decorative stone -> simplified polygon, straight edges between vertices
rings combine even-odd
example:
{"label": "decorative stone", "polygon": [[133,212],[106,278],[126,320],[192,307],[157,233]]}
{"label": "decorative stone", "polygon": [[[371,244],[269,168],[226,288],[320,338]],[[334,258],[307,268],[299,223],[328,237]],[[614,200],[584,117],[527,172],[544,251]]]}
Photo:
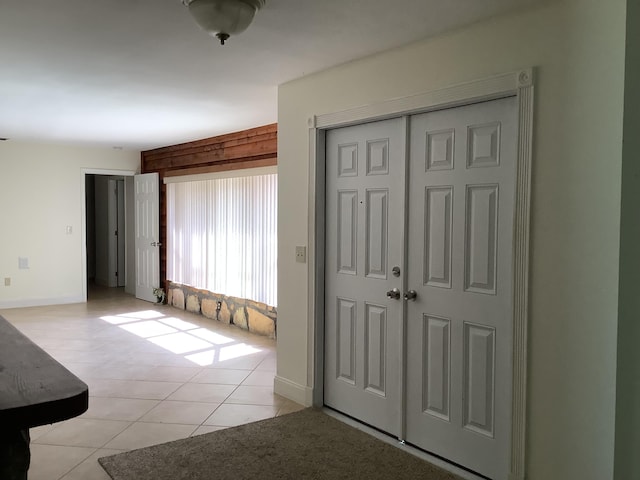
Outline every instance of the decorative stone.
{"label": "decorative stone", "polygon": [[[244,329],[256,334],[273,338],[277,337],[277,308],[262,303],[247,299],[232,297],[175,283],[169,282],[167,290],[167,303],[172,306],[198,314],[201,314],[206,317],[227,324],[233,323]],[[220,310],[217,309],[217,302],[221,302]]]}
{"label": "decorative stone", "polygon": [[184,294],[182,290],[178,289],[172,289],[173,291],[172,300],[172,304],[173,306],[183,310],[185,309],[185,303]]}
{"label": "decorative stone", "polygon": [[246,300],[246,303],[247,307],[251,307],[258,311],[267,311],[268,307],[265,303],[258,302],[251,300]]}
{"label": "decorative stone", "polygon": [[200,303],[198,297],[195,295],[190,295],[187,297],[186,308],[189,312],[196,313],[200,313]]}
{"label": "decorative stone", "polygon": [[244,308],[238,308],[234,314],[233,317],[233,324],[245,330],[248,330],[248,324],[246,314]]}
{"label": "decorative stone", "polygon": [[221,309],[218,315],[218,320],[223,323],[228,324],[230,324],[232,316],[226,300],[223,300],[222,303]]}
{"label": "decorative stone", "polygon": [[225,299],[225,303],[226,303],[229,309],[232,318],[238,308],[234,301],[234,297],[226,297]]}
{"label": "decorative stone", "polygon": [[201,311],[204,316],[211,319],[217,319],[217,304],[215,299],[207,298],[203,298],[201,305]]}
{"label": "decorative stone", "polygon": [[271,338],[275,338],[275,321],[253,308],[249,307],[247,309],[249,331],[253,333]]}

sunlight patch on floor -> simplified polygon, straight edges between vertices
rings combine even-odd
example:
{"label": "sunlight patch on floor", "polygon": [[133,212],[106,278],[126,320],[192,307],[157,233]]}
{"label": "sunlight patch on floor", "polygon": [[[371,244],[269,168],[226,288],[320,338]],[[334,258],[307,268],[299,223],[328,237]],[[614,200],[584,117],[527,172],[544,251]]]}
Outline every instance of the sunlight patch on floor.
{"label": "sunlight patch on floor", "polygon": [[196,330],[191,331],[190,333],[198,337],[208,341],[216,345],[223,345],[235,341],[232,339],[211,331],[204,328],[201,328]]}
{"label": "sunlight patch on floor", "polygon": [[225,361],[249,355],[260,352],[260,350],[248,345],[243,343],[234,345],[220,348],[219,361]]}
{"label": "sunlight patch on floor", "polygon": [[216,350],[211,350],[202,352],[185,356],[185,358],[198,365],[203,366],[208,366],[213,365],[216,361]]}
{"label": "sunlight patch on floor", "polygon": [[101,319],[126,331],[144,339],[172,353],[181,355],[186,354],[184,358],[200,366],[210,366],[217,362],[221,362],[262,352],[258,348],[242,343],[234,343],[233,339],[186,321],[173,317],[167,317],[162,313],[152,310],[147,310],[111,316],[102,316]]}
{"label": "sunlight patch on floor", "polygon": [[203,340],[184,332],[171,334],[148,339],[153,343],[170,351],[177,354],[189,353],[206,349],[212,347],[213,345]]}
{"label": "sunlight patch on floor", "polygon": [[156,321],[152,320],[150,321],[145,321],[134,323],[121,324],[119,327],[142,338],[149,338],[177,332],[178,330]]}

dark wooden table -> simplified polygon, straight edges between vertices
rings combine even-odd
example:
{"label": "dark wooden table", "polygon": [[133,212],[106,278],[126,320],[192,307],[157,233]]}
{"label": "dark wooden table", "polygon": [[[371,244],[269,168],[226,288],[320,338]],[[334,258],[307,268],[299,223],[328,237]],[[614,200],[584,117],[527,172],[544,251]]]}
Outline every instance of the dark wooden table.
{"label": "dark wooden table", "polygon": [[29,428],[57,422],[78,416],[88,409],[88,386],[19,331],[0,315],[0,480],[25,480],[30,460],[29,447]]}

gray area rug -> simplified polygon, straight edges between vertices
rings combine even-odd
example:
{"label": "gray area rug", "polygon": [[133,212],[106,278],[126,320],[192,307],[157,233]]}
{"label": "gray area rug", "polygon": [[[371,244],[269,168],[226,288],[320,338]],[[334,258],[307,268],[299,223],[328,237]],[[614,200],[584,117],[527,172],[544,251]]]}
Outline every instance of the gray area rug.
{"label": "gray area rug", "polygon": [[460,480],[457,476],[444,471],[410,454],[343,423],[318,410],[306,409],[301,411],[283,416],[106,457],[100,458],[99,462],[113,480],[129,480],[292,479],[298,480],[305,479],[391,479]]}

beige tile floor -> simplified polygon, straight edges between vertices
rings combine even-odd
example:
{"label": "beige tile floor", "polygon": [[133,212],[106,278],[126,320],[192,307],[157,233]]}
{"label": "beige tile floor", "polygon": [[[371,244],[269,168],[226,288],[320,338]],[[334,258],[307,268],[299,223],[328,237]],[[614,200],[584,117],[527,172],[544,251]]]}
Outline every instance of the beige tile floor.
{"label": "beige tile floor", "polygon": [[79,417],[62,422],[32,429],[30,480],[109,480],[97,462],[99,457],[238,425],[299,410],[301,406],[272,393],[276,362],[274,341],[175,308],[139,301],[118,289],[93,288],[89,292],[89,302],[81,304],[0,310],[0,314],[89,385],[89,410]]}

